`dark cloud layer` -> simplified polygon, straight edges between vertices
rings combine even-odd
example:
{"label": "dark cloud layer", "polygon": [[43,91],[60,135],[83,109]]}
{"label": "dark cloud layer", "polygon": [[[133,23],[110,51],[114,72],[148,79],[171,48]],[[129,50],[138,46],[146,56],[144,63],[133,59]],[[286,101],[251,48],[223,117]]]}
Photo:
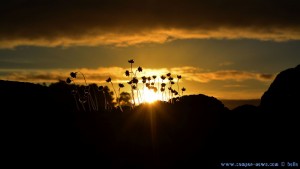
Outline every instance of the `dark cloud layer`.
{"label": "dark cloud layer", "polygon": [[296,0],[200,0],[187,1],[177,0],[172,1],[162,0],[148,0],[144,1],[136,0],[71,0],[6,0],[1,2],[0,11],[0,47],[12,47],[23,44],[34,45],[50,45],[48,46],[81,44],[86,45],[108,44],[127,45],[148,42],[164,42],[175,39],[198,38],[247,38],[277,40],[281,40],[300,39],[300,1]]}

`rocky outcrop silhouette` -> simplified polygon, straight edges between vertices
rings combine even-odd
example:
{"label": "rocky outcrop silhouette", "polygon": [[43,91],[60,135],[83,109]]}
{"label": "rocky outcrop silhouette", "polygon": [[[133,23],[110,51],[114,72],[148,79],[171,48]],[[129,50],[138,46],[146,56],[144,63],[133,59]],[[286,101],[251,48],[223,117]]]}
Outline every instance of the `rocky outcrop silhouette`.
{"label": "rocky outcrop silhouette", "polygon": [[272,83],[269,88],[263,95],[261,99],[261,103],[260,106],[263,110],[263,111],[271,113],[285,113],[300,112],[300,65],[296,66],[298,67],[288,69],[281,72],[280,72]]}

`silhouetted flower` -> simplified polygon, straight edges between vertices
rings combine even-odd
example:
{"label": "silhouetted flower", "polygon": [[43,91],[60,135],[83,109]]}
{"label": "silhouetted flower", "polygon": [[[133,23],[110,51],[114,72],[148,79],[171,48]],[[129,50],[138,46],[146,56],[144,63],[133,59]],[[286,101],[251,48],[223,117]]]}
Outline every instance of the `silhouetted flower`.
{"label": "silhouetted flower", "polygon": [[173,79],[173,77],[169,77],[168,80],[172,81]]}
{"label": "silhouetted flower", "polygon": [[169,86],[168,90],[172,90],[171,86],[170,88]]}
{"label": "silhouetted flower", "polygon": [[110,77],[105,81],[109,83],[110,81],[111,83],[111,78]]}
{"label": "silhouetted flower", "polygon": [[132,64],[134,63],[134,60],[132,59],[127,61]]}
{"label": "silhouetted flower", "polygon": [[131,75],[130,74],[130,73],[127,69],[125,72],[126,77],[127,76]]}
{"label": "silhouetted flower", "polygon": [[132,84],[132,80],[128,81],[130,82],[126,82],[130,85]]}
{"label": "silhouetted flower", "polygon": [[143,78],[142,83],[146,83],[146,80],[144,79]]}
{"label": "silhouetted flower", "polygon": [[151,82],[152,87],[155,83],[153,82]]}
{"label": "silhouetted flower", "polygon": [[138,80],[135,76],[132,80],[133,83],[137,84],[138,82]]}
{"label": "silhouetted flower", "polygon": [[77,74],[77,72],[71,72],[70,75],[72,78],[76,78]]}
{"label": "silhouetted flower", "polygon": [[162,80],[165,80],[166,77],[163,75],[160,77]]}
{"label": "silhouetted flower", "polygon": [[162,93],[163,92],[165,91],[165,88],[162,88],[160,89]]}
{"label": "silhouetted flower", "polygon": [[68,77],[66,80],[66,83],[69,84],[73,81]]}
{"label": "silhouetted flower", "polygon": [[174,85],[176,83],[173,81],[171,81],[171,85]]}
{"label": "silhouetted flower", "polygon": [[174,94],[177,95],[178,95],[178,93],[175,89]]}
{"label": "silhouetted flower", "polygon": [[147,80],[147,77],[144,76],[140,77],[144,80]]}
{"label": "silhouetted flower", "polygon": [[186,88],[183,87],[181,90],[184,92],[185,90],[186,92]]}
{"label": "silhouetted flower", "polygon": [[177,75],[177,78],[180,79],[181,79],[181,75]]}
{"label": "silhouetted flower", "polygon": [[147,79],[148,79],[149,82],[151,79],[150,75]]}
{"label": "silhouetted flower", "polygon": [[142,70],[142,67],[139,66],[138,69],[139,72],[142,72],[143,68]]}
{"label": "silhouetted flower", "polygon": [[171,76],[171,73],[169,73],[165,74],[169,77]]}
{"label": "silhouetted flower", "polygon": [[165,87],[166,85],[166,83],[161,83],[161,87]]}
{"label": "silhouetted flower", "polygon": [[134,90],[138,89],[137,88],[136,85],[133,85],[132,88]]}
{"label": "silhouetted flower", "polygon": [[119,87],[122,88],[124,87],[124,84],[120,83],[119,82]]}
{"label": "silhouetted flower", "polygon": [[157,79],[155,78],[158,76],[154,75],[152,77],[153,79]]}

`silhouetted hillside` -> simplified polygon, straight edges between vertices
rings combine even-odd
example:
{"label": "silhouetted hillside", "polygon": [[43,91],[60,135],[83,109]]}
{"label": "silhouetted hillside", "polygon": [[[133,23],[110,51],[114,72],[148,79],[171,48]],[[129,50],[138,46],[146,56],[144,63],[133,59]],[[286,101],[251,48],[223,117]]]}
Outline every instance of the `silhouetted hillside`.
{"label": "silhouetted hillside", "polygon": [[264,93],[261,99],[261,102],[260,107],[266,111],[275,113],[279,111],[284,111],[284,113],[299,112],[300,112],[300,106],[299,108],[300,102],[300,65],[296,66],[298,67],[288,69],[283,71],[278,74],[274,81],[270,86],[268,90]]}
{"label": "silhouetted hillside", "polygon": [[[287,103],[286,95],[272,94],[290,87],[294,91],[298,90],[296,86],[289,82],[298,83],[294,75],[285,75],[290,74],[288,70],[277,78],[263,97],[261,106],[244,105],[231,110],[225,107],[223,103],[216,98],[203,95],[192,95],[174,99],[173,103],[159,102],[152,104],[142,104],[132,109],[128,107],[123,107],[123,113],[118,109],[105,110],[101,93],[97,97],[100,107],[98,111],[78,111],[71,92],[75,86],[68,85],[61,81],[48,87],[29,83],[0,81],[1,107],[2,117],[5,128],[3,135],[5,147],[6,161],[19,161],[23,166],[45,164],[74,166],[87,168],[93,166],[107,168],[219,168],[221,162],[277,162],[298,160],[292,152],[299,152],[299,140],[297,136],[299,125],[299,119],[294,116],[292,120],[290,114],[284,111],[277,111],[276,115],[268,111],[279,105],[273,105],[273,101],[285,103],[280,105],[280,110],[284,106],[297,107],[295,99]],[[283,76],[289,83],[280,80]]]}

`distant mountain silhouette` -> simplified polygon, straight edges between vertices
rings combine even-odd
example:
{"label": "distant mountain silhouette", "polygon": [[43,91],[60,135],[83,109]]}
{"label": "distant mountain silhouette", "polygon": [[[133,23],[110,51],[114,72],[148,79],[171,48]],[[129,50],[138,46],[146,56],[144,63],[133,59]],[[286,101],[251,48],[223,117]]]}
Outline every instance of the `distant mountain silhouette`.
{"label": "distant mountain silhouette", "polygon": [[264,111],[276,113],[277,112],[288,113],[295,112],[299,113],[300,111],[300,65],[296,66],[298,67],[288,69],[283,71],[279,73],[269,88],[263,95],[261,99],[261,103],[260,106]]}
{"label": "distant mountain silhouette", "polygon": [[260,102],[261,102],[260,99],[244,99],[246,100],[242,99],[237,100],[227,99],[221,99],[220,101],[228,108],[231,110],[232,110],[240,106],[244,105],[248,105],[259,106]]}

